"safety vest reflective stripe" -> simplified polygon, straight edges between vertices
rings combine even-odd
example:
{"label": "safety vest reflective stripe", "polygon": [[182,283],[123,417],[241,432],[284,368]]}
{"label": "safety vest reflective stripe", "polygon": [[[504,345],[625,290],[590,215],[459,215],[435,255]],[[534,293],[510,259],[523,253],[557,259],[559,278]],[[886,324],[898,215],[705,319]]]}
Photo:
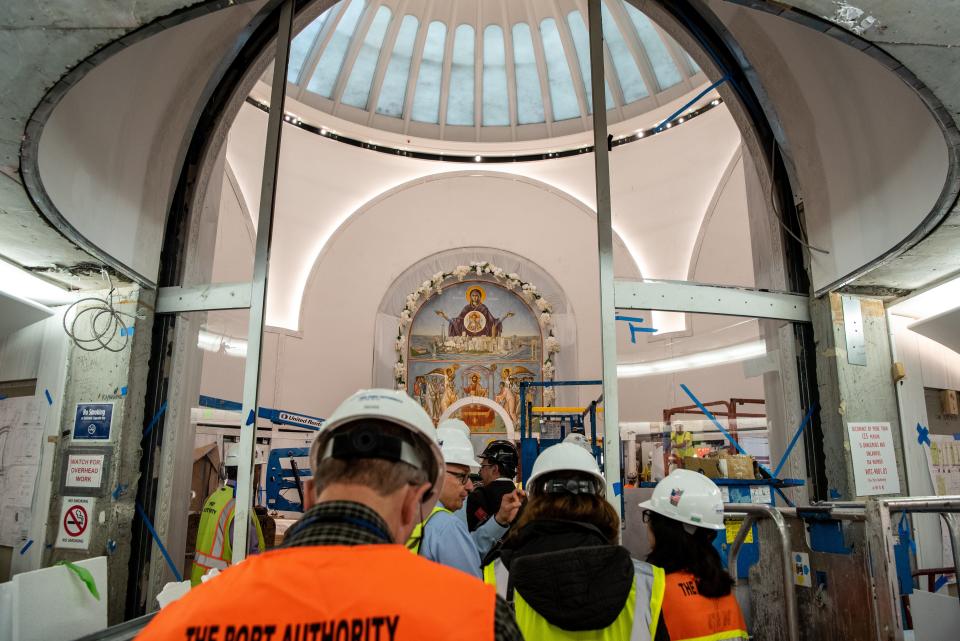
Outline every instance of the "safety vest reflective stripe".
{"label": "safety vest reflective stripe", "polygon": [[211,555],[217,558],[223,558],[225,542],[229,534],[228,524],[232,518],[235,506],[235,499],[230,499],[221,509],[218,517],[215,535],[214,543],[211,550]]}
{"label": "safety vest reflective stripe", "polygon": [[[602,630],[590,631],[589,638],[598,641],[651,641],[655,638],[657,625],[662,605],[665,577],[662,569],[634,559],[635,580],[626,601],[623,611],[611,625]],[[585,631],[568,631],[551,624],[524,601],[519,592],[515,592],[513,596],[517,623],[526,639],[541,641],[572,641],[585,638]],[[499,585],[507,585],[498,574],[497,579],[498,593],[501,592]]]}
{"label": "safety vest reflective stripe", "polygon": [[498,595],[505,599],[508,599],[507,591],[509,572],[505,565],[499,557],[497,559],[483,567],[483,579],[485,584],[494,586],[496,588]]}
{"label": "safety vest reflective stripe", "polygon": [[197,552],[194,557],[194,563],[208,569],[215,568],[222,570],[229,566],[229,563],[221,558],[219,558],[210,556]]}
{"label": "safety vest reflective stripe", "polygon": [[[405,641],[494,641],[495,591],[467,574],[413,555],[400,545],[286,547],[250,557],[245,561],[227,568],[219,579],[211,581],[160,611],[137,637],[141,641],[224,638],[262,639],[353,639]],[[304,590],[303,582],[294,579],[299,576],[311,578],[309,590]]]}
{"label": "safety vest reflective stripe", "polygon": [[433,516],[440,512],[453,513],[438,503],[424,521],[416,525],[406,543],[406,547],[415,554],[419,554],[420,547],[422,543],[425,528],[427,524]]}
{"label": "safety vest reflective stripe", "polygon": [[676,572],[666,576],[663,620],[673,641],[724,641],[745,640],[749,638],[742,613],[733,593],[717,598],[704,597],[698,593],[694,575],[686,572]]}

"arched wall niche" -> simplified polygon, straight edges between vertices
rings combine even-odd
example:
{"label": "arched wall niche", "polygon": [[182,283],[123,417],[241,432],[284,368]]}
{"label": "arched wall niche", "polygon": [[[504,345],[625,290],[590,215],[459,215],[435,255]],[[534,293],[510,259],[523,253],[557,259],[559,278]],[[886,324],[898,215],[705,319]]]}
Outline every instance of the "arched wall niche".
{"label": "arched wall niche", "polygon": [[[284,349],[280,375],[286,380],[308,380],[321,394],[293,393],[303,383],[279,389],[277,403],[324,415],[341,399],[358,388],[373,384],[393,386],[391,371],[396,356],[394,347],[397,322],[406,295],[439,270],[436,261],[451,261],[448,269],[464,262],[487,260],[519,274],[545,292],[550,291],[550,302],[572,318],[560,342],[575,346],[561,351],[558,377],[599,376],[600,364],[595,216],[588,208],[557,190],[531,180],[485,172],[459,172],[419,180],[375,199],[347,220],[325,246],[313,268],[302,302],[299,337],[284,337],[284,343],[297,342]],[[615,245],[615,274],[622,278],[640,278],[640,272],[621,243]],[[489,207],[491,180],[500,194],[496,208]],[[370,345],[386,357],[372,357]],[[377,370],[377,363],[389,363],[389,369]],[[563,234],[548,235],[550,229],[563,229]],[[390,329],[380,333],[378,323]]]}

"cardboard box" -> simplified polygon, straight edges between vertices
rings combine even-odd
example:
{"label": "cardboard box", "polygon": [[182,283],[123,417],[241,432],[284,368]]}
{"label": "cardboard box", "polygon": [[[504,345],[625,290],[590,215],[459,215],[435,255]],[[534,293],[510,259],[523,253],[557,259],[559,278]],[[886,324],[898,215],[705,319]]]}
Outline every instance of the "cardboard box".
{"label": "cardboard box", "polygon": [[712,479],[721,478],[721,472],[719,464],[719,459],[713,458],[704,458],[688,456],[683,459],[684,469],[690,470],[701,473]]}
{"label": "cardboard box", "polygon": [[720,456],[720,468],[724,479],[725,478],[747,480],[755,479],[754,464],[752,457],[745,455],[727,455]]}

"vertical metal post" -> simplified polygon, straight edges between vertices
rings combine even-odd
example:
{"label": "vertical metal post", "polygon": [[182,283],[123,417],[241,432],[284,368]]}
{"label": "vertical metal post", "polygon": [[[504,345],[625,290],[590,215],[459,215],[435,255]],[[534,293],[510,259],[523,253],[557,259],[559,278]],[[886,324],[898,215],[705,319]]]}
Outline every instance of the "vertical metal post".
{"label": "vertical metal post", "polygon": [[960,522],[958,522],[957,513],[943,512],[940,514],[947,526],[951,543],[955,572],[955,576],[960,582]]}
{"label": "vertical metal post", "polygon": [[249,315],[248,342],[244,379],[239,452],[239,457],[232,552],[232,562],[237,563],[245,558],[248,544],[248,534],[254,496],[253,471],[262,344],[270,253],[284,107],[287,71],[294,13],[294,0],[285,0],[280,9],[270,108],[269,113],[257,231],[255,259]]}
{"label": "vertical metal post", "polygon": [[606,116],[601,5],[600,0],[588,0],[589,41],[592,97],[597,215],[602,355],[602,370],[604,405],[604,474],[607,484],[607,498],[620,515],[621,503],[613,487],[620,487],[621,475],[616,340],[614,296],[613,247],[612,234],[608,136]]}
{"label": "vertical metal post", "polygon": [[881,499],[871,498],[866,501],[865,513],[867,518],[865,530],[868,555],[868,565],[873,583],[875,611],[876,639],[883,641],[902,641],[904,637],[899,590],[895,569],[896,563],[893,548],[893,529],[891,524],[890,507]]}

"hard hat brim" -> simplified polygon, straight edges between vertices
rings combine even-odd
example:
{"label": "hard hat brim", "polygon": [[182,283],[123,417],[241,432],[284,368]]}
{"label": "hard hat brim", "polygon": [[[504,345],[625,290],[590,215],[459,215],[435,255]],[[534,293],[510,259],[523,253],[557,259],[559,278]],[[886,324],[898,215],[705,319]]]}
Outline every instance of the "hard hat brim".
{"label": "hard hat brim", "polygon": [[691,519],[679,517],[675,514],[667,513],[653,504],[651,500],[647,500],[637,504],[641,509],[648,510],[666,518],[685,524],[701,528],[718,531],[724,530],[727,527],[723,524],[716,525],[702,522],[696,522]]}

